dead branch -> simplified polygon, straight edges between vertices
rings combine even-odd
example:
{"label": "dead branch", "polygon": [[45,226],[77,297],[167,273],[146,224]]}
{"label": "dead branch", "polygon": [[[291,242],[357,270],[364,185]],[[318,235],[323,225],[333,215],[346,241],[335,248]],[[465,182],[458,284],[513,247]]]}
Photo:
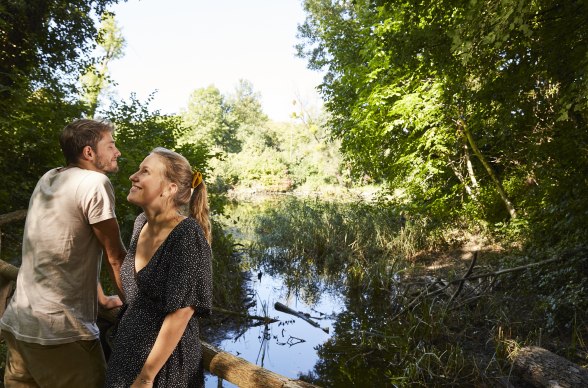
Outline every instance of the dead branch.
{"label": "dead branch", "polygon": [[274,303],[274,308],[279,311],[296,316],[304,320],[313,326],[317,327],[324,331],[324,332],[329,333],[329,327],[322,327],[316,322],[309,318],[303,313],[292,309],[279,302]]}
{"label": "dead branch", "polygon": [[278,321],[279,320],[268,317],[255,315],[251,315],[244,313],[237,312],[217,307],[212,307],[212,311],[215,312],[222,314],[228,315],[235,316],[246,319],[257,320],[263,321],[266,324],[278,322]]}
{"label": "dead branch", "polygon": [[459,294],[463,288],[464,284],[466,280],[471,274],[476,263],[478,255],[478,252],[476,251],[473,258],[471,263],[466,273],[461,280],[457,289],[450,299],[448,303],[450,304]]}
{"label": "dead branch", "polygon": [[[475,275],[471,275],[476,261],[477,255],[475,255],[469,268],[465,275],[457,279],[442,282],[437,280],[434,284],[429,285],[408,303],[406,307],[392,318],[396,319],[405,313],[411,310],[418,305],[421,299],[434,296],[444,291],[453,284],[460,284],[462,289],[465,281],[492,277],[495,278],[504,274],[516,272],[557,262],[563,260],[567,255],[562,255],[562,256],[533,263],[486,273]],[[432,287],[439,283],[445,283],[443,287],[439,288],[432,292],[429,292]],[[461,290],[458,286],[458,290],[453,295],[457,296]],[[450,302],[455,298],[451,297]]]}

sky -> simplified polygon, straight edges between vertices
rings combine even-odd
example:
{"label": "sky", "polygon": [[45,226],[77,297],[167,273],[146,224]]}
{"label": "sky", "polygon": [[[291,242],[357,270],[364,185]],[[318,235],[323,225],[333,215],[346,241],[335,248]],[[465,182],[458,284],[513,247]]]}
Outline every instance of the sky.
{"label": "sky", "polygon": [[260,93],[263,110],[274,121],[287,121],[294,110],[293,100],[300,100],[308,107],[320,107],[321,103],[316,88],[322,78],[321,73],[307,69],[305,60],[295,56],[297,25],[303,22],[305,17],[300,0],[129,0],[109,8],[116,13],[116,19],[126,41],[125,56],[109,64],[111,77],[117,84],[113,89],[117,97],[127,99],[133,91],[140,100],[144,100],[152,93],[157,91],[150,107],[168,114],[178,113],[186,107],[192,91],[214,85],[226,96],[234,92],[239,80],[244,79],[251,82],[255,91]]}

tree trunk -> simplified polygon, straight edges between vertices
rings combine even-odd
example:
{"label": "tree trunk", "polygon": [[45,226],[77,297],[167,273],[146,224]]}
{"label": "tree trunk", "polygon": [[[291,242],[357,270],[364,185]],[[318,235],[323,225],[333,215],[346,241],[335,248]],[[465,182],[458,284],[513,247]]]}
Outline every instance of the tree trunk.
{"label": "tree trunk", "polygon": [[469,150],[467,144],[467,140],[466,138],[466,143],[464,143],[464,154],[466,165],[466,169],[470,178],[472,185],[472,187],[476,194],[477,194],[478,188],[479,188],[477,180],[475,176],[472,163],[470,157]]}
{"label": "tree trunk", "polygon": [[535,387],[565,388],[588,387],[588,370],[582,368],[566,359],[540,347],[531,346],[522,348],[518,351],[514,357],[513,364],[513,372],[520,376],[527,382],[531,384]]}
{"label": "tree trunk", "polygon": [[502,185],[490,165],[487,161],[484,156],[478,148],[475,142],[471,133],[465,123],[465,121],[460,120],[459,123],[469,143],[472,150],[477,157],[480,161],[486,170],[494,184],[500,196],[506,207],[511,219],[516,219],[517,215],[514,206],[508,197]]}

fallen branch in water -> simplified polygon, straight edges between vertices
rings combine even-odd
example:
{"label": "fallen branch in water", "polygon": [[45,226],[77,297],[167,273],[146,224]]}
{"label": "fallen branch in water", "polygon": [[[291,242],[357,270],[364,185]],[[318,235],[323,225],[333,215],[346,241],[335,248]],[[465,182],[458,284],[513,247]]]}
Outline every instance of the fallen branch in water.
{"label": "fallen branch in water", "polygon": [[279,320],[273,318],[262,316],[255,315],[251,315],[244,313],[237,312],[217,307],[212,307],[212,311],[215,312],[222,314],[235,316],[246,319],[258,320],[262,321],[266,324],[278,322]]}
{"label": "fallen branch in water", "polygon": [[318,323],[313,320],[309,318],[303,313],[292,309],[279,302],[274,303],[274,308],[279,311],[292,315],[304,320],[313,326],[319,328],[325,332],[325,333],[329,333],[329,329],[328,327],[322,328]]}

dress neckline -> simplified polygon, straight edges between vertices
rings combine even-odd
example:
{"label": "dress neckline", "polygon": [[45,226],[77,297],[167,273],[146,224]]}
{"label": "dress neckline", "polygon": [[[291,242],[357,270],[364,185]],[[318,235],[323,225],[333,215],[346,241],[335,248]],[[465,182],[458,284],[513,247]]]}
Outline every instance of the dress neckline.
{"label": "dress neckline", "polygon": [[189,219],[189,217],[186,217],[181,220],[174,226],[170,232],[154,252],[152,256],[149,260],[145,266],[138,271],[136,269],[136,264],[135,260],[137,249],[139,237],[141,232],[147,223],[147,219],[144,213],[142,213],[143,221],[134,240],[133,251],[133,258],[132,263],[133,271],[135,279],[137,278],[138,274],[150,266],[150,265],[158,255],[158,253],[167,242],[170,238],[180,226],[185,221]]}

